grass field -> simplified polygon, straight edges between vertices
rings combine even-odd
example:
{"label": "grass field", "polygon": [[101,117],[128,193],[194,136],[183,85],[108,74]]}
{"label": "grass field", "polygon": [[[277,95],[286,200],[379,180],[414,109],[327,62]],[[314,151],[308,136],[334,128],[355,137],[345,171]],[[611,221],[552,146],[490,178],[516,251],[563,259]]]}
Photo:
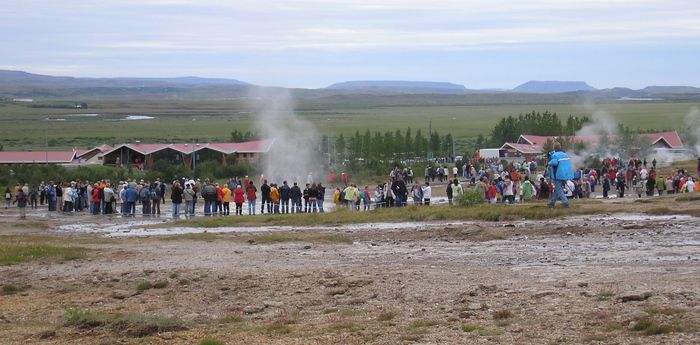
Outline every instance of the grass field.
{"label": "grass field", "polygon": [[[256,114],[244,101],[237,100],[219,101],[147,101],[143,100],[119,101],[90,101],[88,110],[33,108],[28,104],[0,102],[0,142],[6,149],[43,149],[48,142],[49,147],[61,148],[78,146],[85,147],[105,143],[111,144],[139,140],[146,142],[163,141],[203,141],[228,140],[233,129],[244,130],[253,129],[253,120]],[[411,127],[414,131],[419,128],[427,132],[429,119],[432,119],[432,128],[442,134],[451,133],[457,138],[472,138],[480,134],[488,135],[491,128],[501,117],[533,111],[552,111],[564,116],[572,115],[589,115],[596,110],[605,110],[618,121],[632,128],[661,130],[682,128],[684,119],[693,107],[700,107],[699,102],[648,102],[642,103],[616,102],[596,105],[550,103],[477,105],[394,105],[384,106],[370,105],[360,102],[319,102],[306,100],[296,106],[296,112],[301,116],[310,120],[322,134],[333,136],[341,134],[352,135],[357,130],[387,131]],[[153,120],[123,121],[124,117],[131,114],[154,116]],[[75,115],[79,113],[100,115],[91,117]],[[45,101],[41,103],[62,103]]]}

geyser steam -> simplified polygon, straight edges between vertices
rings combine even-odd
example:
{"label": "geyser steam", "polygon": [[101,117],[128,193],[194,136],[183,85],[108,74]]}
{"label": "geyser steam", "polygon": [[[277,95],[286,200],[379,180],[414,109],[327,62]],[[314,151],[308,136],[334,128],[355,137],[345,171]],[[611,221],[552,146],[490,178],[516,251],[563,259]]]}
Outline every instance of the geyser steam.
{"label": "geyser steam", "polygon": [[293,110],[293,102],[289,91],[285,89],[258,89],[249,98],[255,101],[256,112],[254,120],[254,125],[261,138],[276,140],[270,152],[264,156],[262,173],[269,182],[281,184],[285,179],[291,184],[297,181],[301,186],[309,180],[309,175],[312,174],[311,182],[320,182],[320,166],[321,160],[318,156],[317,149],[319,141],[317,130],[313,124],[297,115]]}

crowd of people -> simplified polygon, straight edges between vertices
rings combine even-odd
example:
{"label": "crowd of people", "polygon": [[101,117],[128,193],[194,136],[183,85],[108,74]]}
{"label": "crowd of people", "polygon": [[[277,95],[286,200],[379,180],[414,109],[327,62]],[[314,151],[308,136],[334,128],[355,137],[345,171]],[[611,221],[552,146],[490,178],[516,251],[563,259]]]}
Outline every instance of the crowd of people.
{"label": "crowd of people", "polygon": [[[631,194],[640,197],[700,191],[700,182],[683,168],[663,177],[657,173],[657,162],[634,159],[624,161],[618,158],[605,158],[599,168],[572,168],[568,156],[556,145],[544,169],[538,170],[537,163],[532,161],[507,163],[495,160],[466,161],[462,166],[439,165],[426,167],[423,183],[415,178],[411,167],[392,169],[386,181],[371,189],[368,185],[361,187],[349,182],[348,174],[342,173],[340,184],[333,190],[332,201],[335,207],[341,206],[353,210],[368,210],[389,207],[402,207],[409,204],[430,205],[435,194],[436,182],[445,193],[448,205],[469,190],[481,196],[486,203],[523,203],[534,199],[548,200],[551,207],[558,199],[568,208],[568,198],[615,197],[622,198]],[[46,204],[49,212],[104,214],[120,214],[124,216],[134,216],[138,213],[151,216],[160,216],[162,205],[170,201],[172,217],[196,216],[198,204],[203,205],[203,216],[229,216],[233,207],[233,215],[244,215],[244,206],[248,215],[263,214],[313,213],[325,211],[326,186],[313,181],[311,173],[303,187],[296,182],[270,183],[261,175],[258,186],[249,178],[232,178],[223,183],[182,177],[168,184],[163,181],[124,181],[116,183],[106,180],[94,182],[86,181],[56,182],[50,181],[31,188],[26,184],[5,189],[5,209],[17,204],[22,218],[26,217],[26,208],[35,209]]]}

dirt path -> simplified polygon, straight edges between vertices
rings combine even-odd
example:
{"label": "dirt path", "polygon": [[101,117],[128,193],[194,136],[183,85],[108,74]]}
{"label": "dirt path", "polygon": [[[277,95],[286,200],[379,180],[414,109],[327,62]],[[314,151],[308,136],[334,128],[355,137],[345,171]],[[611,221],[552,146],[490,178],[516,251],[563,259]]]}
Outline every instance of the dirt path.
{"label": "dirt path", "polygon": [[[700,291],[700,219],[689,217],[653,217],[636,214],[571,218],[549,221],[412,223],[377,226],[342,226],[331,229],[291,228],[273,233],[298,236],[337,235],[352,239],[352,244],[331,243],[308,240],[264,244],[253,241],[270,229],[228,229],[227,233],[160,237],[104,239],[103,235],[141,227],[141,219],[125,224],[120,221],[81,222],[78,236],[70,221],[59,220],[49,229],[16,229],[11,221],[2,217],[0,234],[24,232],[55,236],[95,249],[86,259],[64,262],[34,262],[0,267],[0,283],[28,287],[22,292],[0,297],[0,338],[11,344],[37,343],[54,344],[195,344],[207,336],[228,344],[387,344],[408,343],[453,344],[491,343],[504,344],[575,344],[584,343],[649,344],[688,344],[700,342],[698,295]],[[66,325],[66,311],[72,308],[109,315],[125,314],[149,319],[174,318],[178,327],[156,327],[147,332],[127,321]],[[165,288],[136,291],[142,281],[169,283]],[[176,229],[171,233],[187,233]]]}

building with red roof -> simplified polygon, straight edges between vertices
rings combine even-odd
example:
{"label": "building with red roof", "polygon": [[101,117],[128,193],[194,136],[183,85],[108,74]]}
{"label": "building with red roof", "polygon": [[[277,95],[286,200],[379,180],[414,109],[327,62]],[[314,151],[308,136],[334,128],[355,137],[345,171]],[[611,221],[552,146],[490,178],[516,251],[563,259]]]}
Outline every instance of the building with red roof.
{"label": "building with red roof", "polygon": [[[544,154],[544,145],[549,141],[552,143],[562,138],[554,136],[540,136],[536,135],[522,134],[515,143],[506,143],[500,148],[503,158],[522,158],[526,160],[536,159]],[[684,148],[683,142],[676,131],[668,131],[666,132],[642,133],[641,136],[649,140],[653,148],[661,152],[665,150],[679,150]],[[589,136],[568,136],[564,138],[571,143],[579,143],[587,145],[594,145],[602,140],[602,136],[595,135]]]}
{"label": "building with red roof", "polygon": [[267,139],[247,142],[234,143],[126,143],[114,146],[103,145],[90,149],[76,149],[64,151],[0,151],[0,164],[56,164],[69,167],[96,164],[112,166],[133,167],[140,169],[147,169],[160,160],[172,164],[181,164],[187,169],[195,167],[198,162],[216,160],[226,165],[230,157],[250,163],[257,163],[261,156],[270,151],[275,141],[274,139]]}

